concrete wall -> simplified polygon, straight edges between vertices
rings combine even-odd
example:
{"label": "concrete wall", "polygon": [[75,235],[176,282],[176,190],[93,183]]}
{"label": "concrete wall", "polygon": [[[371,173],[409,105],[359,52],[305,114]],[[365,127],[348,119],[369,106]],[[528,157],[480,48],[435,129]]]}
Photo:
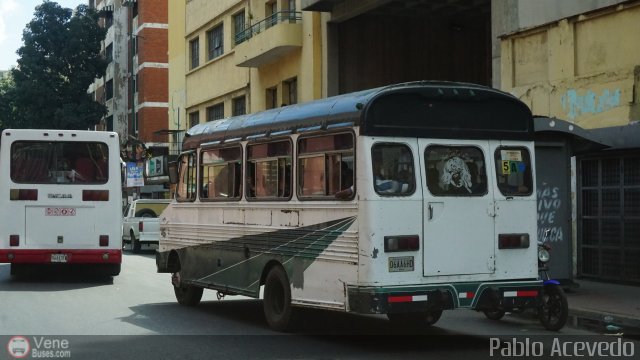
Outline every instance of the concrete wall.
{"label": "concrete wall", "polygon": [[492,53],[493,75],[493,87],[501,88],[500,70],[501,54],[501,44],[499,37],[504,35],[556,21],[568,17],[584,13],[619,3],[625,2],[625,0],[564,0],[560,1],[556,0],[491,0],[492,26]]}
{"label": "concrete wall", "polygon": [[503,37],[501,43],[502,60],[501,75],[501,88],[512,93],[527,103],[535,114],[556,117],[573,122],[585,128],[596,128],[623,125],[640,120],[639,95],[634,90],[640,83],[640,43],[636,38],[640,32],[640,1],[624,4],[565,19]]}

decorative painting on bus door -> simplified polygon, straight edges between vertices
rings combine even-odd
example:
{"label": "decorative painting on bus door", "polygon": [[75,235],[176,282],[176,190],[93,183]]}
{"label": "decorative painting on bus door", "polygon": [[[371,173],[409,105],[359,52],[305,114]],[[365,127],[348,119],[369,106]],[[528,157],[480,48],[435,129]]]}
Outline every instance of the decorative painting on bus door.
{"label": "decorative painting on bus door", "polygon": [[422,167],[425,175],[423,182],[424,230],[424,276],[468,275],[493,273],[495,269],[494,212],[493,190],[490,184],[491,178],[489,156],[489,142],[457,140],[453,142],[434,141],[421,139],[419,143]]}

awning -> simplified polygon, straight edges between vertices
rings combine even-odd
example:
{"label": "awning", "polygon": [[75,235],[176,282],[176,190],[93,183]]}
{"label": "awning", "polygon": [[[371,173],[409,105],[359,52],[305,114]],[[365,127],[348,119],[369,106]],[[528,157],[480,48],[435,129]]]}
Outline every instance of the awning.
{"label": "awning", "polygon": [[535,141],[562,140],[568,141],[571,149],[571,155],[577,155],[606,149],[611,146],[610,142],[597,133],[592,130],[588,130],[570,122],[561,119],[536,116],[534,119]]}
{"label": "awning", "polygon": [[611,127],[592,129],[591,132],[603,139],[610,147],[606,150],[638,149],[640,149],[640,122],[637,121],[628,125]]}

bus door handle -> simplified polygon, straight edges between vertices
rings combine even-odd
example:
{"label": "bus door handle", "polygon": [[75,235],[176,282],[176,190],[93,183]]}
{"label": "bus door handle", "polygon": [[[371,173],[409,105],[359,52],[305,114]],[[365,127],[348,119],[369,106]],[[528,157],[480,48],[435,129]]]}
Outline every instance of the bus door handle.
{"label": "bus door handle", "polygon": [[427,202],[426,210],[427,214],[427,220],[430,221],[435,221],[435,218],[439,216],[443,211],[444,207],[444,203],[442,202]]}

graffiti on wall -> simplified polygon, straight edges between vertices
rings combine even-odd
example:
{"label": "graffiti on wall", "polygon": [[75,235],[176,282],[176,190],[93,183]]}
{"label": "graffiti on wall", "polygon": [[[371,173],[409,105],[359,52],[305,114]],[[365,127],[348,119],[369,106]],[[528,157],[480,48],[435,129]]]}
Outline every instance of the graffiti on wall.
{"label": "graffiti on wall", "polygon": [[553,242],[560,242],[564,241],[564,237],[563,224],[558,221],[561,216],[560,213],[563,204],[559,187],[554,187],[549,186],[545,187],[542,187],[537,190],[538,204],[538,239],[543,241],[544,233],[548,228],[550,231],[548,241]]}
{"label": "graffiti on wall", "polygon": [[621,89],[616,89],[611,91],[608,89],[603,90],[599,95],[588,89],[584,95],[579,95],[578,91],[574,89],[570,89],[562,96],[561,100],[563,109],[570,120],[575,120],[575,118],[583,114],[597,114],[611,109],[620,105],[621,97]]}

